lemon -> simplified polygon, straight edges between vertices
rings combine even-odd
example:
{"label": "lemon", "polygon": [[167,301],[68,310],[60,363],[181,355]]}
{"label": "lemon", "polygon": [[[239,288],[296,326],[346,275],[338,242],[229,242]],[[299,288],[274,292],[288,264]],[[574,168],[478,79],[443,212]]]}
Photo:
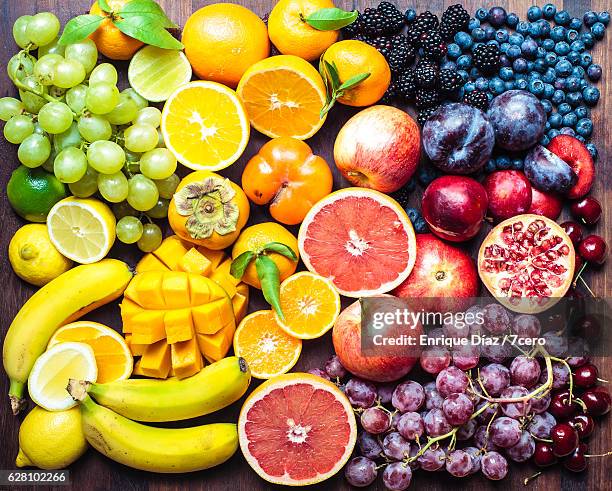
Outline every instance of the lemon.
{"label": "lemon", "polygon": [[87,442],[83,433],[80,409],[76,407],[68,410],[51,412],[39,407],[34,407],[23,420],[19,430],[19,452],[15,462],[17,467],[33,466],[48,470],[65,468],[79,458],[87,449]]}
{"label": "lemon", "polygon": [[177,88],[191,80],[192,70],[190,63],[184,53],[180,51],[160,48],[153,46],[146,46],[136,53],[130,62],[128,70],[128,77],[130,85],[140,95],[149,101],[156,102],[165,101]]}
{"label": "lemon", "polygon": [[36,360],[28,379],[28,389],[31,399],[38,405],[50,411],[57,411],[69,409],[77,404],[66,390],[70,379],[86,380],[94,383],[97,379],[97,369],[94,351],[88,344],[75,342],[63,342],[52,347],[44,353]]}
{"label": "lemon", "polygon": [[13,235],[8,247],[9,260],[14,272],[25,281],[36,286],[43,286],[72,267],[72,261],[61,255],[50,240],[46,224],[29,224],[22,227]]}
{"label": "lemon", "polygon": [[47,218],[47,225],[51,241],[60,253],[78,263],[87,264],[99,261],[105,257],[114,243],[116,220],[111,210],[107,205],[96,199],[80,199],[73,196],[60,201],[51,209]]}

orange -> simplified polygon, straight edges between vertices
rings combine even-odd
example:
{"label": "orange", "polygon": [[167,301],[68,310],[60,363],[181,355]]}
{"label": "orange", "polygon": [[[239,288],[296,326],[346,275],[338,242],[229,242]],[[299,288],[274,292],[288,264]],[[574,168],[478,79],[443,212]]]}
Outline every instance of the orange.
{"label": "orange", "polygon": [[337,40],[339,31],[321,31],[312,27],[302,19],[323,8],[334,8],[334,3],[330,0],[280,0],[273,8],[268,19],[268,29],[270,40],[282,54],[296,55],[309,61],[317,60],[323,52]]}
{"label": "orange", "polygon": [[245,105],[252,126],[263,134],[273,138],[283,136],[287,136],[302,140],[309,138],[315,134],[323,125],[325,118],[320,118],[320,112],[326,102],[326,90],[325,85],[318,71],[309,63],[303,59],[292,55],[280,55],[268,58],[253,65],[244,74],[237,88],[238,95]]}
{"label": "orange", "polygon": [[[121,32],[113,23],[109,13],[103,12],[96,1],[91,5],[90,14],[105,17],[99,27],[89,36],[95,43],[99,52],[111,59],[116,60],[129,60],[134,54],[144,43]],[[130,0],[106,0],[113,11],[118,11]]]}
{"label": "orange", "polygon": [[360,107],[374,104],[383,96],[391,81],[391,74],[389,66],[383,55],[375,48],[361,41],[355,40],[344,40],[332,45],[323,56],[323,60],[336,65],[340,81],[344,82],[354,76],[364,73],[370,73],[369,77],[354,87],[348,90],[337,100],[346,105]]}
{"label": "orange", "polygon": [[[236,259],[241,254],[247,251],[251,251],[258,252],[266,245],[271,242],[279,242],[288,246],[299,257],[297,238],[290,232],[280,224],[273,222],[264,222],[249,227],[243,230],[233,246],[232,253],[232,259]],[[281,282],[295,272],[298,262],[277,253],[268,253],[268,257],[273,260],[279,270],[280,280]],[[241,280],[254,287],[261,289],[261,284],[256,270],[255,261],[251,261],[247,267]]]}
{"label": "orange", "polygon": [[244,358],[247,362],[253,377],[260,379],[267,379],[288,372],[296,363],[301,353],[302,341],[287,334],[276,322],[274,314],[271,310],[261,310],[246,316],[239,325],[234,335],[234,351],[237,356]]}
{"label": "orange", "polygon": [[283,321],[275,314],[278,323],[289,335],[302,339],[311,339],[320,337],[332,328],[340,313],[341,306],[340,297],[333,284],[330,280],[309,272],[299,272],[284,280],[280,288],[280,304],[285,320]]}
{"label": "orange", "polygon": [[270,204],[270,213],[275,220],[288,225],[299,225],[313,205],[332,191],[333,177],[327,162],[321,157],[313,154],[312,150],[305,142],[289,137],[279,137],[268,142],[260,148],[259,152],[248,162],[242,175],[242,186],[249,199],[259,205]]}
{"label": "orange", "polygon": [[130,350],[122,336],[113,329],[102,324],[89,321],[78,321],[64,326],[58,329],[49,341],[47,348],[63,342],[78,342],[88,344],[93,350],[98,370],[97,383],[105,383],[129,378],[133,368],[133,360]]}
{"label": "orange", "polygon": [[198,77],[202,79],[215,81],[235,88],[245,71],[253,64],[269,56],[269,43],[266,25],[257,15],[243,6],[225,3],[220,3],[200,8],[189,17],[183,29],[182,40],[185,47],[185,53]]}

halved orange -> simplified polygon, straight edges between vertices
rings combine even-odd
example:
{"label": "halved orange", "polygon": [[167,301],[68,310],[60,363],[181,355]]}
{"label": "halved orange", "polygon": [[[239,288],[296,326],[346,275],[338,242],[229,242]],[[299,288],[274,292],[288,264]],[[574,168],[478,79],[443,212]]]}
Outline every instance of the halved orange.
{"label": "halved orange", "polygon": [[166,146],[184,166],[197,170],[220,170],[234,163],[244,151],[249,140],[250,128],[245,108],[233,90],[219,83],[207,81],[193,81],[179,87],[167,100],[162,111],[161,129]]}
{"label": "halved orange", "polygon": [[301,353],[302,341],[286,333],[276,321],[274,313],[270,310],[261,310],[246,316],[239,325],[234,335],[233,345],[235,354],[245,359],[250,367],[252,376],[259,379],[267,379],[287,372],[295,365]]}
{"label": "halved orange", "polygon": [[129,348],[123,337],[113,329],[100,323],[88,321],[78,321],[66,325],[58,329],[53,335],[49,341],[47,348],[65,342],[76,342],[88,344],[93,350],[98,370],[97,383],[104,383],[119,380],[128,379],[132,373],[133,367],[133,359]]}
{"label": "halved orange", "polygon": [[251,124],[255,129],[272,138],[284,136],[303,140],[311,137],[319,130],[325,121],[325,117],[320,118],[320,112],[326,102],[326,88],[318,71],[309,63],[303,59],[293,55],[278,55],[260,61],[251,66],[243,75],[237,89],[237,94],[245,105]]}
{"label": "halved orange", "polygon": [[340,297],[331,280],[310,272],[305,271],[294,274],[283,281],[280,287],[280,298],[281,308],[285,318],[283,322],[275,312],[276,322],[291,336],[301,339],[311,339],[320,337],[332,328],[341,311]]}

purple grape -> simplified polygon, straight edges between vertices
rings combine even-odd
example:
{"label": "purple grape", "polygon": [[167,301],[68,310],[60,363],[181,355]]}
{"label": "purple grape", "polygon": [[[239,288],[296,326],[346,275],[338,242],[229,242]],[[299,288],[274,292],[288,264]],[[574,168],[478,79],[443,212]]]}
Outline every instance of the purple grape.
{"label": "purple grape", "polygon": [[397,422],[397,430],[402,436],[408,440],[414,440],[421,437],[425,430],[424,423],[422,418],[419,413],[415,412],[405,412],[407,413],[401,414]]}
{"label": "purple grape", "polygon": [[496,450],[498,447],[491,442],[490,433],[487,438],[487,428],[486,424],[481,426],[477,427],[473,437],[474,443],[478,448],[488,451]]}
{"label": "purple grape", "polygon": [[422,406],[425,401],[425,393],[423,387],[417,382],[408,380],[399,384],[395,389],[392,396],[392,405],[397,409],[402,412],[417,411]]}
{"label": "purple grape", "polygon": [[372,406],[376,399],[377,393],[375,385],[373,383],[357,378],[351,378],[345,386],[345,393],[353,407],[365,409]]}
{"label": "purple grape", "polygon": [[389,491],[404,491],[409,487],[412,477],[412,470],[407,464],[400,462],[394,462],[387,465],[383,472],[382,479],[384,484]]}
{"label": "purple grape", "polygon": [[443,449],[438,446],[433,446],[425,450],[422,455],[418,457],[418,461],[422,469],[431,472],[436,471],[440,469],[445,465],[446,455]]}
{"label": "purple grape", "polygon": [[315,368],[308,370],[308,373],[323,378],[327,380],[330,380],[330,378],[327,373],[323,370],[319,368]]}
{"label": "purple grape", "polygon": [[452,356],[453,364],[458,368],[464,371],[470,370],[478,365],[480,353],[479,350],[476,346],[468,345],[462,345],[454,348],[452,352]]}
{"label": "purple grape", "polygon": [[543,334],[542,337],[545,343],[544,347],[549,354],[558,358],[564,357],[568,350],[567,339],[562,335],[558,335],[555,331],[550,331]]}
{"label": "purple grape", "polygon": [[508,469],[508,464],[506,459],[500,454],[494,451],[490,451],[483,456],[480,463],[482,472],[488,479],[495,480],[501,480],[507,475]]}
{"label": "purple grape", "polygon": [[490,428],[490,438],[492,443],[501,448],[508,448],[517,444],[521,436],[521,430],[519,421],[509,417],[503,416],[494,420]]}
{"label": "purple grape", "polygon": [[536,414],[532,419],[527,428],[530,433],[535,437],[541,439],[550,439],[550,432],[553,426],[557,425],[557,422],[554,416],[548,412],[544,412],[541,414]]}
{"label": "purple grape", "polygon": [[391,403],[393,393],[395,389],[396,385],[391,383],[382,383],[377,385],[377,392],[378,398],[381,404],[387,404]]}
{"label": "purple grape", "polygon": [[399,411],[395,411],[392,413],[391,424],[390,429],[395,430],[397,429],[397,425],[400,417],[401,417],[402,413],[398,412]]}
{"label": "purple grape", "polygon": [[339,378],[341,379],[347,376],[348,374],[347,370],[345,369],[337,355],[333,355],[325,364],[325,370],[329,377],[334,378]]}
{"label": "purple grape", "polygon": [[382,448],[378,441],[377,437],[367,432],[363,431],[358,435],[357,442],[361,455],[370,459],[375,459],[379,457],[382,452]]}
{"label": "purple grape", "polygon": [[[517,419],[525,416],[529,413],[531,406],[530,400],[525,402],[521,402],[501,403],[501,407],[502,411],[506,416]],[[509,399],[521,398],[526,396],[530,393],[527,389],[521,386],[515,385],[504,389],[499,397]]]}
{"label": "purple grape", "polygon": [[470,419],[464,424],[458,428],[456,435],[457,440],[464,441],[468,440],[473,437],[474,434],[478,425],[475,419]]}
{"label": "purple grape", "polygon": [[470,472],[472,467],[471,456],[466,452],[462,450],[455,450],[450,452],[446,461],[446,469],[448,473],[456,477],[463,477],[467,476]]}
{"label": "purple grape", "polygon": [[428,435],[432,437],[439,436],[448,433],[452,428],[451,424],[447,420],[444,413],[441,409],[433,409],[428,412],[424,418],[424,423],[425,429]]}
{"label": "purple grape", "polygon": [[345,477],[349,484],[356,487],[364,487],[368,486],[374,482],[377,476],[376,463],[370,459],[363,457],[355,457],[349,461],[345,469]]}
{"label": "purple grape", "polygon": [[536,316],[529,314],[522,314],[515,317],[512,321],[512,330],[518,337],[525,338],[535,338],[539,337],[541,330],[541,325],[539,320]]}
{"label": "purple grape", "polygon": [[511,344],[502,344],[500,339],[500,344],[486,344],[482,346],[481,351],[481,356],[485,358],[492,363],[503,363],[507,361],[513,355],[512,348]]}
{"label": "purple grape", "polygon": [[440,409],[442,408],[443,398],[437,390],[435,382],[430,382],[424,386],[425,392],[425,407],[428,409],[432,409],[436,408]]}
{"label": "purple grape", "polygon": [[485,404],[488,407],[484,409],[483,412],[478,414],[477,419],[478,423],[486,425],[492,418],[496,416],[498,407],[498,404],[494,403],[489,403],[486,399],[477,404],[476,408],[476,412],[481,409]]}
{"label": "purple grape", "polygon": [[470,418],[474,411],[474,405],[471,399],[467,395],[460,393],[453,393],[444,399],[443,406],[442,408],[448,422],[454,426],[459,426],[465,424]]}
{"label": "purple grape", "polygon": [[465,322],[469,327],[471,336],[479,336],[482,334],[483,326],[484,314],[484,310],[482,306],[477,305],[473,305],[465,311]]}
{"label": "purple grape", "polygon": [[[556,362],[552,364],[552,374],[553,376],[552,389],[560,389],[565,388],[569,386],[570,374],[568,368],[564,364]],[[542,382],[546,382],[545,378]]]}
{"label": "purple grape", "polygon": [[494,363],[483,366],[480,370],[480,378],[484,387],[489,395],[494,396],[498,396],[504,389],[510,385],[510,378],[511,380],[510,371],[504,366],[497,363]]}
{"label": "purple grape", "polygon": [[409,456],[411,446],[410,442],[403,437],[397,432],[391,432],[386,435],[382,444],[383,452],[388,458],[396,461],[400,461]]}
{"label": "purple grape", "polygon": [[429,348],[422,351],[419,361],[422,368],[428,373],[433,375],[437,374],[450,365],[451,355],[449,351],[440,349]]}
{"label": "purple grape", "polygon": [[[420,449],[418,445],[411,445],[409,456],[410,458],[414,458],[419,453]],[[420,468],[420,464],[417,459],[409,462],[409,465],[413,471],[418,469]]]}
{"label": "purple grape", "polygon": [[439,373],[436,378],[436,386],[439,393],[444,397],[446,397],[453,393],[463,393],[468,388],[469,380],[465,372],[454,366],[450,366]]}
{"label": "purple grape", "polygon": [[480,470],[480,465],[482,453],[478,448],[470,446],[472,447],[466,447],[462,450],[471,456],[471,465],[470,474],[474,474]]}
{"label": "purple grape", "polygon": [[386,409],[379,407],[370,407],[363,411],[360,418],[361,424],[365,431],[374,434],[380,434],[386,432],[391,425],[391,414]]}
{"label": "purple grape", "polygon": [[445,336],[449,338],[457,338],[455,339],[465,338],[469,336],[470,332],[469,326],[464,323],[454,323],[455,318],[452,316],[444,318],[442,328]]}
{"label": "purple grape", "polygon": [[524,356],[517,356],[512,362],[510,366],[511,381],[513,385],[520,385],[527,388],[531,388],[537,383],[540,376],[541,370],[539,362],[535,358]]}
{"label": "purple grape", "polygon": [[518,443],[512,447],[509,448],[505,451],[509,458],[516,462],[525,462],[530,459],[533,455],[535,451],[535,441],[532,435],[527,431],[523,431],[520,439]]}
{"label": "purple grape", "polygon": [[[548,408],[550,404],[551,400],[551,395],[549,391],[544,391],[535,396],[530,400],[531,406],[531,412],[538,414],[545,412]],[[532,390],[535,390],[543,384],[539,384]]]}
{"label": "purple grape", "polygon": [[507,332],[511,324],[511,319],[509,313],[504,307],[496,303],[486,305],[483,309],[484,322],[483,326],[485,330],[494,335],[498,335]]}

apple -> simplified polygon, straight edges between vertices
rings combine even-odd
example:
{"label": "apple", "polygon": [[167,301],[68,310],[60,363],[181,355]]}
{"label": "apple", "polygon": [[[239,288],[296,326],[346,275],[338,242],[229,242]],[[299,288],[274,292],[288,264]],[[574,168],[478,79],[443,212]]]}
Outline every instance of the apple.
{"label": "apple", "polygon": [[541,191],[531,185],[532,198],[530,207],[527,213],[541,215],[556,221],[562,212],[563,202],[560,196],[557,193]]}

